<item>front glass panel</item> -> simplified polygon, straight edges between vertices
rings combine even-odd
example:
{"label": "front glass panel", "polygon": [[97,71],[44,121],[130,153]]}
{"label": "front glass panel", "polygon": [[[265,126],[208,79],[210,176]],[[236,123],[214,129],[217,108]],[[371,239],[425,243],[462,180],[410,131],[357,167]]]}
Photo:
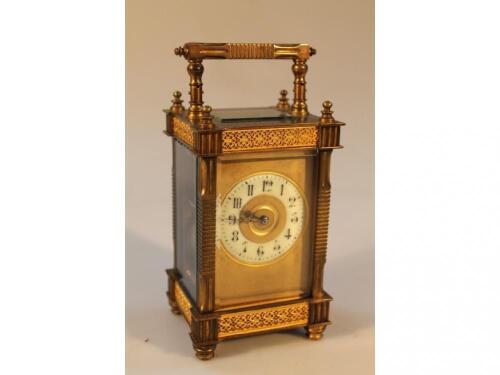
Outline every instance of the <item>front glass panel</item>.
{"label": "front glass panel", "polygon": [[300,236],[306,219],[305,205],[305,199],[298,186],[290,179],[283,175],[272,172],[264,172],[251,175],[236,183],[222,201],[220,212],[220,237],[222,245],[235,259],[247,264],[262,265],[274,261],[288,253],[293,247]]}
{"label": "front glass panel", "polygon": [[176,214],[176,226],[175,230],[176,238],[176,267],[181,276],[181,281],[193,299],[196,300],[197,251],[196,242],[196,190],[197,160],[196,156],[178,142],[174,141],[175,184]]}
{"label": "front glass panel", "polygon": [[219,157],[217,169],[217,189],[218,199],[215,292],[215,303],[217,309],[254,305],[270,301],[289,300],[305,297],[310,294],[312,261],[312,223],[316,177],[314,167],[317,153],[310,151],[281,151],[277,152],[245,153]]}

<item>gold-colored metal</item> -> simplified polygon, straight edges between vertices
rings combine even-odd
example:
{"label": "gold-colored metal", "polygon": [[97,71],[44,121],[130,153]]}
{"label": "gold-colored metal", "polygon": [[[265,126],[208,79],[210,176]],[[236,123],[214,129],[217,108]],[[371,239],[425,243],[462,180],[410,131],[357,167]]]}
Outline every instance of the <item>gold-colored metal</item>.
{"label": "gold-colored metal", "polygon": [[310,340],[318,340],[322,338],[323,337],[323,333],[325,330],[328,324],[322,323],[320,324],[310,325],[306,327],[306,331],[307,335]]}
{"label": "gold-colored metal", "polygon": [[175,282],[175,299],[177,303],[179,308],[186,320],[190,325],[191,322],[191,304],[188,299],[185,295],[183,291],[178,282]]}
{"label": "gold-colored metal", "polygon": [[273,239],[283,230],[286,223],[287,216],[285,207],[281,201],[275,197],[268,195],[259,195],[252,199],[242,208],[242,212],[248,211],[254,213],[257,217],[264,216],[268,219],[266,222],[255,221],[247,222],[240,222],[239,227],[243,235],[252,242],[259,243],[264,243]]}
{"label": "gold-colored metal", "polygon": [[175,116],[172,121],[173,123],[173,133],[176,138],[180,140],[185,144],[192,148],[194,144],[194,133],[192,127]]}
{"label": "gold-colored metal", "polygon": [[304,117],[309,113],[308,108],[306,102],[306,83],[305,76],[307,72],[308,68],[305,60],[301,59],[294,59],[294,63],[292,66],[292,71],[295,77],[294,82],[294,98],[291,112],[293,116]]}
{"label": "gold-colored metal", "polygon": [[262,43],[187,43],[182,47],[175,48],[174,53],[179,56],[182,56],[188,59],[292,59],[294,58],[307,59],[316,53],[316,50],[307,44],[284,44]]}
{"label": "gold-colored metal", "polygon": [[294,302],[288,302],[284,300],[277,300],[273,303],[262,306],[242,306],[238,309],[220,310],[212,314],[202,314],[196,305],[190,306],[189,300],[179,283],[177,273],[173,268],[167,271],[169,278],[169,288],[179,287],[177,294],[170,291],[166,295],[173,295],[171,303],[180,306],[188,306],[181,311],[188,311],[190,315],[191,337],[193,341],[193,347],[198,358],[204,360],[212,358],[218,341],[241,336],[292,328],[304,327],[308,337],[312,340],[317,340],[321,338],[327,325],[332,324],[328,319],[328,309],[331,298],[327,293],[322,299],[314,299],[304,298]]}
{"label": "gold-colored metal", "polygon": [[172,106],[170,107],[170,111],[173,113],[177,114],[182,112],[186,109],[185,108],[182,104],[183,102],[183,100],[181,100],[182,93],[179,91],[174,91],[173,95],[174,97],[174,99],[172,101]]}
{"label": "gold-colored metal", "polygon": [[[212,358],[218,342],[230,338],[303,326],[310,340],[321,339],[329,320],[329,307],[332,299],[323,289],[323,276],[326,259],[331,188],[330,163],[333,149],[340,148],[340,128],[346,124],[334,119],[331,101],[324,101],[321,117],[309,114],[306,98],[306,86],[307,60],[317,52],[307,44],[241,43],[187,43],[174,51],[177,55],[185,57],[188,63],[190,93],[189,108],[185,110],[180,92],[176,91],[170,108],[166,110],[167,124],[165,133],[188,148],[196,158],[196,175],[192,177],[196,184],[196,291],[189,291],[183,287],[183,276],[176,268],[168,270],[168,301],[174,313],[183,314],[190,327],[190,334],[196,356],[203,361]],[[272,173],[282,175],[297,186],[305,204],[304,223],[300,234],[291,248],[281,256],[269,262],[258,265],[238,261],[225,249],[217,236],[218,213],[221,201],[235,183],[251,174]],[[272,107],[277,114],[266,117],[261,113],[269,113],[270,109],[255,108],[256,118],[243,117],[235,121],[227,121],[223,111],[204,106],[202,77],[204,70],[203,59],[293,59],[292,71],[294,75],[294,102],[289,104],[286,90],[281,91],[278,103]],[[260,217],[266,217],[265,221],[239,222],[241,232],[253,242],[268,241],[283,230],[283,218],[287,219],[286,209],[278,199],[257,195],[242,208]],[[182,245],[176,240],[174,231],[175,258],[182,254]],[[173,166],[174,193],[178,186],[174,176],[182,165]]]}
{"label": "gold-colored metal", "polygon": [[318,148],[322,150],[331,149],[344,148],[339,144],[340,138],[340,127],[345,125],[345,123],[338,121],[333,117],[333,113],[332,108],[333,105],[331,101],[324,101],[323,104],[322,116],[321,117],[318,126],[319,135]]}
{"label": "gold-colored metal", "polygon": [[263,153],[241,154],[233,154],[219,157],[217,189],[221,202],[237,183],[257,173],[270,173],[280,175],[292,182],[300,193],[304,203],[304,224],[301,233],[291,248],[281,256],[267,263],[255,265],[241,262],[234,258],[224,247],[220,241],[217,245],[215,270],[215,306],[217,311],[232,306],[250,305],[266,302],[304,297],[310,289],[311,283],[310,270],[312,266],[311,245],[312,241],[311,218],[308,208],[313,206],[315,195],[314,175],[315,152],[304,150],[294,150],[290,151],[275,151]]}
{"label": "gold-colored metal", "polygon": [[202,110],[202,114],[200,124],[200,128],[203,129],[210,129],[214,127],[213,120],[212,116],[211,115],[212,108],[209,106],[203,106]]}
{"label": "gold-colored metal", "polygon": [[296,148],[307,147],[316,147],[318,138],[316,127],[310,126],[289,126],[285,127],[281,127],[250,129],[228,129],[223,131],[222,136],[222,148],[223,152],[230,152],[253,151]]}
{"label": "gold-colored metal", "polygon": [[[311,124],[306,126],[297,126],[246,128],[225,129],[221,131],[220,146],[221,153],[236,153],[244,151],[264,151],[277,149],[316,148],[318,141],[318,129],[316,124]],[[197,127],[183,117],[173,116],[172,120],[173,135],[191,149],[195,148],[195,139],[197,131]],[[201,126],[210,129],[214,129],[213,117],[200,120]],[[206,125],[208,121],[211,125]]]}
{"label": "gold-colored metal", "polygon": [[288,111],[290,108],[290,104],[289,104],[287,96],[288,92],[287,90],[281,90],[280,93],[280,97],[276,106],[277,109],[281,111]]}
{"label": "gold-colored metal", "polygon": [[204,70],[201,60],[197,59],[190,59],[187,69],[190,79],[189,85],[190,87],[190,104],[188,112],[188,119],[193,120],[198,119],[201,115],[203,103],[202,97],[203,93],[202,87],[203,89],[202,77]]}
{"label": "gold-colored metal", "polygon": [[209,158],[199,158],[198,163],[198,188],[197,217],[198,277],[198,288],[197,305],[201,312],[212,312],[215,305],[215,260],[216,238],[216,205],[217,201],[216,190],[217,162],[216,158],[211,157]]}
{"label": "gold-colored metal", "polygon": [[[223,180],[219,178],[218,189],[226,189],[222,199],[220,199],[221,204],[227,197],[230,191],[242,181],[250,177],[262,174],[271,174],[283,177],[290,182],[299,193],[304,204],[304,220],[305,224],[297,238],[301,239],[305,232],[304,228],[310,220],[309,212],[311,199],[305,194],[304,189],[307,185],[307,182],[301,182],[297,183],[289,176],[297,177],[295,168],[307,168],[308,163],[313,163],[311,159],[304,164],[297,163],[297,159],[308,158],[312,158],[311,152],[295,151],[291,151],[284,154],[287,158],[283,159],[292,162],[289,164],[278,157],[277,161],[282,161],[286,164],[281,163],[282,168],[285,165],[291,168],[284,168],[289,171],[287,175],[275,171],[284,169],[274,166],[274,171],[263,171],[249,174],[239,180],[228,188]],[[222,240],[218,239],[217,245],[221,249],[234,261],[246,267],[265,267],[271,265],[280,261],[293,252],[300,242],[296,241],[290,249],[283,254],[265,263],[256,263],[244,262],[233,256],[225,247]],[[225,158],[221,158],[222,164],[229,161],[229,163],[244,159],[248,161],[249,156],[245,155],[243,159],[242,155],[235,154]],[[252,154],[254,159],[250,158],[255,162],[262,161],[272,158],[272,154],[267,153],[265,154]],[[253,171],[252,166],[246,169],[247,165],[243,163],[241,171],[226,171],[229,177],[234,174],[236,176],[243,172]],[[255,242],[260,242],[259,238],[254,236],[249,229],[246,233],[240,222],[240,230],[249,238]],[[267,206],[268,200],[263,199],[260,195],[253,200],[256,206],[262,204]],[[275,297],[274,300],[284,301],[289,300],[290,296],[283,297]],[[279,200],[275,200],[274,196],[268,196],[277,206],[282,204]],[[286,210],[283,206],[279,211],[281,216],[286,218]],[[251,301],[239,302],[239,305],[247,306],[252,305]],[[216,301],[217,310],[227,308]],[[282,230],[273,230],[273,233],[278,233]],[[304,293],[297,293],[294,297],[300,296]],[[245,210],[250,201],[241,210]],[[261,286],[257,286],[261,291],[264,290]],[[281,152],[279,156],[284,156]],[[217,295],[222,295],[222,293],[217,293]],[[253,209],[253,205],[249,206]],[[218,216],[217,220],[221,220]],[[224,174],[218,173],[222,176]]]}
{"label": "gold-colored metal", "polygon": [[174,52],[176,55],[185,57],[189,62],[187,69],[190,77],[190,105],[188,113],[188,118],[192,120],[201,118],[201,110],[203,103],[202,96],[203,92],[202,87],[202,77],[204,69],[202,63],[203,59],[293,59],[292,71],[295,77],[294,82],[294,99],[291,114],[298,117],[304,117],[308,114],[308,110],[306,102],[306,83],[305,78],[308,68],[306,62],[310,57],[316,54],[316,50],[307,44],[284,44],[262,43],[204,43],[193,42],[185,44],[181,47],[175,48]]}
{"label": "gold-colored metal", "polygon": [[252,334],[275,329],[290,328],[307,325],[309,316],[309,305],[306,301],[299,303],[249,311],[245,311],[221,315],[218,321],[218,337],[223,338],[245,334]]}
{"label": "gold-colored metal", "polygon": [[[184,116],[174,116],[167,110],[167,134],[172,134],[183,143],[198,154],[202,154],[206,148],[209,155],[255,151],[259,151],[295,149],[333,149],[344,148],[340,143],[340,127],[346,124],[329,117],[331,113],[322,117],[315,123],[307,123],[301,122],[300,125],[244,128],[232,128],[220,127],[214,123],[213,115],[207,120],[192,122]],[[200,125],[205,121],[211,121],[210,127],[214,132],[199,133]],[[169,123],[174,130],[168,131]],[[195,141],[199,134],[200,141]]]}
{"label": "gold-colored metal", "polygon": [[332,124],[336,121],[335,120],[333,116],[333,111],[331,110],[333,105],[331,101],[324,101],[322,104],[323,108],[322,113],[322,115],[320,119],[320,124],[324,125],[327,124]]}
{"label": "gold-colored metal", "polygon": [[323,297],[323,276],[324,266],[326,262],[326,256],[328,232],[329,211],[331,190],[330,179],[330,170],[331,150],[321,150],[317,159],[316,167],[318,171],[317,181],[318,191],[316,201],[316,209],[315,232],[313,250],[313,276],[312,293],[313,297],[318,298]]}

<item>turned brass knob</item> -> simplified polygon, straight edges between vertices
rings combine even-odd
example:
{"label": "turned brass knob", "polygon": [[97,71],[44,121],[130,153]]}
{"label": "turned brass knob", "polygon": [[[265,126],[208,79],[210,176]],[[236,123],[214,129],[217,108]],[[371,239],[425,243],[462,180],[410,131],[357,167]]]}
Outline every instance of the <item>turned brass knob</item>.
{"label": "turned brass knob", "polygon": [[327,100],[322,103],[323,109],[321,112],[322,113],[321,120],[320,118],[321,123],[330,123],[335,121],[333,114],[332,108],[333,104],[331,101]]}
{"label": "turned brass knob", "polygon": [[184,111],[185,109],[186,108],[182,105],[183,101],[181,98],[182,94],[180,91],[174,91],[173,94],[174,99],[171,101],[172,103],[170,110],[175,113],[179,113]]}
{"label": "turned brass knob", "polygon": [[211,115],[212,108],[209,106],[207,105],[202,107],[201,120],[201,127],[204,128],[209,128],[213,127],[213,119]]}
{"label": "turned brass knob", "polygon": [[280,97],[276,106],[277,109],[281,111],[288,111],[290,107],[290,105],[288,101],[287,94],[288,94],[287,90],[281,90],[280,93]]}
{"label": "turned brass knob", "polygon": [[188,52],[187,49],[186,49],[182,47],[178,47],[174,49],[174,54],[178,56],[184,56],[184,57],[186,56]]}

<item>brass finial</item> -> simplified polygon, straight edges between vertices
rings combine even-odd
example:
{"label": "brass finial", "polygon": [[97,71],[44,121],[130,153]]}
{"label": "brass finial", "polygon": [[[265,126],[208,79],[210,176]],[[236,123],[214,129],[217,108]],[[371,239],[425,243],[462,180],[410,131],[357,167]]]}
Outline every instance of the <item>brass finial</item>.
{"label": "brass finial", "polygon": [[212,128],[213,126],[213,119],[211,115],[212,108],[209,106],[203,106],[202,108],[201,121],[201,127],[204,128]]}
{"label": "brass finial", "polygon": [[288,94],[287,90],[281,90],[280,93],[280,97],[278,103],[277,102],[276,108],[281,111],[285,111],[289,110],[290,106],[290,105],[288,101],[287,94]]}
{"label": "brass finial", "polygon": [[186,108],[182,105],[183,101],[184,100],[181,100],[182,93],[179,91],[174,91],[173,95],[174,99],[170,102],[172,102],[172,104],[169,110],[175,113],[179,113],[184,111],[185,109]]}
{"label": "brass finial", "polygon": [[187,50],[182,47],[178,47],[174,49],[174,54],[178,56],[184,56],[184,58],[187,54]]}
{"label": "brass finial", "polygon": [[322,103],[323,109],[321,112],[322,114],[320,121],[322,123],[333,123],[335,120],[333,116],[333,112],[331,109],[333,105],[332,102],[327,100]]}

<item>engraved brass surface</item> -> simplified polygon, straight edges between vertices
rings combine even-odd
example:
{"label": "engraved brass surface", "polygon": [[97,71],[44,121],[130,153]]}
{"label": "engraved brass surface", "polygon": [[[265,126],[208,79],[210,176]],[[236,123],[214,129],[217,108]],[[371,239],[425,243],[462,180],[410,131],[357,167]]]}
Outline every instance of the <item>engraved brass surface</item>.
{"label": "engraved brass surface", "polygon": [[263,217],[267,218],[266,220],[256,221],[241,221],[239,224],[240,229],[244,236],[254,243],[263,243],[269,241],[277,236],[283,229],[286,223],[286,209],[279,199],[268,195],[260,195],[250,200],[242,209],[242,212],[251,212],[257,217]]}
{"label": "engraved brass surface", "polygon": [[[319,135],[317,126],[313,125],[307,126],[294,126],[247,128],[229,128],[223,129],[221,137],[215,138],[220,144],[212,146],[216,149],[220,149],[220,153],[234,153],[252,151],[261,151],[274,150],[316,148],[319,140]],[[195,149],[195,137],[197,130],[196,131],[187,119],[173,116],[172,120],[173,128],[173,135],[191,149]],[[201,119],[200,123],[209,128],[214,126],[207,107],[206,117]]]}
{"label": "engraved brass surface", "polygon": [[315,153],[307,150],[271,152],[248,154],[237,154],[218,157],[217,186],[217,192],[220,201],[233,188],[234,183],[256,173],[271,173],[280,174],[295,183],[301,193],[306,204],[306,213],[302,232],[291,249],[271,263],[255,266],[250,266],[237,261],[225,250],[219,241],[215,259],[215,304],[216,310],[223,309],[233,306],[251,305],[270,301],[283,300],[303,297],[309,293],[311,282],[312,254],[311,250],[312,236],[309,213],[307,207],[311,207],[315,198],[314,171],[314,160]]}
{"label": "engraved brass surface", "polygon": [[191,304],[179,284],[179,282],[175,281],[174,293],[177,304],[186,320],[190,325],[191,321]]}
{"label": "engraved brass surface", "polygon": [[193,42],[185,44],[181,47],[175,48],[174,53],[179,56],[182,56],[188,59],[295,59],[293,58],[307,59],[315,54],[316,50],[307,44],[287,44],[265,43],[204,43]]}
{"label": "engraved brass surface", "polygon": [[223,152],[230,152],[253,151],[275,149],[311,147],[316,147],[318,136],[316,127],[289,126],[279,128],[277,127],[265,129],[232,129],[224,130],[222,134],[222,146]]}
{"label": "engraved brass surface", "polygon": [[309,314],[309,304],[306,302],[299,303],[262,309],[224,314],[218,319],[218,337],[221,338],[238,335],[255,333],[268,330],[301,326],[308,324]]}
{"label": "engraved brass surface", "polygon": [[183,142],[187,145],[192,148],[194,144],[194,138],[193,129],[186,123],[182,121],[176,117],[174,117],[173,120],[173,133],[175,137]]}

